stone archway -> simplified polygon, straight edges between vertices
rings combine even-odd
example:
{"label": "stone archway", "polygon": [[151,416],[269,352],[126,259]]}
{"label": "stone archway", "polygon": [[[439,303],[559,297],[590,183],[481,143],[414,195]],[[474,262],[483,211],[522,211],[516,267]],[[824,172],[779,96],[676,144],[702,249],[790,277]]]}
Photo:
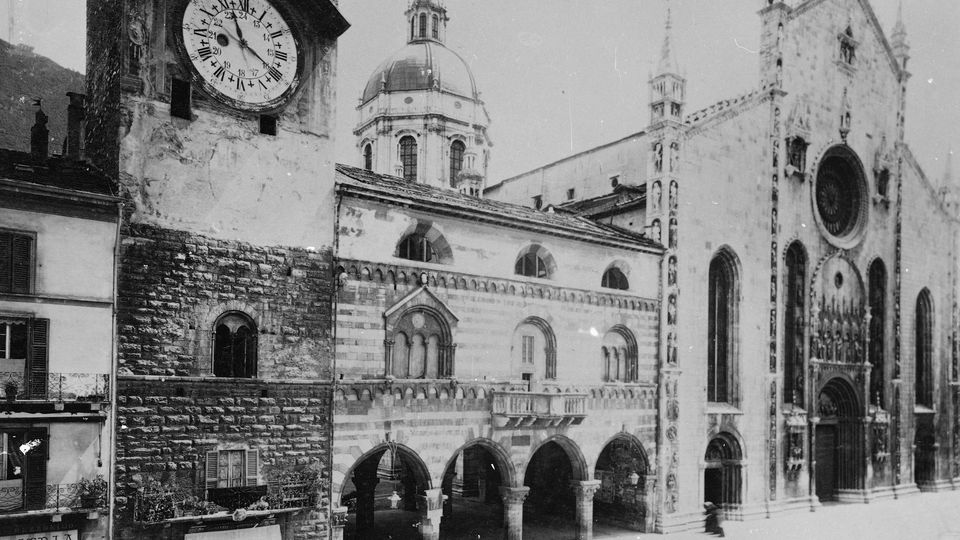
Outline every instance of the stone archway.
{"label": "stone archway", "polygon": [[[340,496],[340,503],[349,509],[343,539],[348,540],[359,540],[381,536],[386,537],[387,531],[397,528],[404,531],[416,531],[416,524],[423,521],[418,502],[426,496],[431,487],[429,470],[418,455],[408,447],[393,443],[380,444],[359,458],[345,477]],[[398,540],[408,536],[394,536]],[[420,538],[419,534],[409,538]]]}
{"label": "stone archway", "polygon": [[864,487],[862,456],[864,455],[864,441],[862,424],[860,420],[862,407],[853,386],[843,377],[838,376],[830,379],[822,386],[817,398],[817,410],[819,418],[814,434],[815,484],[816,495],[821,500],[839,500],[845,491],[860,490]]}
{"label": "stone archway", "polygon": [[743,456],[740,444],[735,436],[726,432],[722,432],[714,436],[708,444],[705,454],[704,475],[704,502],[710,502],[722,508],[727,509],[740,506],[742,499],[742,464]]}
{"label": "stone archway", "polygon": [[598,481],[586,481],[588,468],[582,454],[576,444],[568,438],[558,436],[545,441],[536,448],[526,466],[523,483],[528,490],[522,512],[524,526],[538,529],[541,534],[563,534],[575,528],[582,537],[589,537],[592,533],[592,500]]}
{"label": "stone archway", "polygon": [[495,442],[485,439],[474,439],[463,446],[454,453],[444,470],[441,487],[444,496],[442,534],[443,538],[475,538],[478,534],[485,538],[489,535],[500,536],[505,522],[500,488],[513,486],[516,473],[507,453]]}
{"label": "stone archway", "polygon": [[612,439],[605,445],[598,458],[594,471],[594,478],[600,482],[598,490],[594,497],[593,515],[595,522],[607,524],[631,530],[644,532],[648,510],[647,476],[650,470],[647,457],[640,442],[630,435],[620,434]]}

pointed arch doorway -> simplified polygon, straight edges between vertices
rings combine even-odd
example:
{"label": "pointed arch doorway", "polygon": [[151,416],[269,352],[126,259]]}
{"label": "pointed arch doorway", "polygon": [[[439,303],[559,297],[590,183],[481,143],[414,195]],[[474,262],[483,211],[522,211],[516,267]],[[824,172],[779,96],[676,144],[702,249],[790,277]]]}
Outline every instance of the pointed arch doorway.
{"label": "pointed arch doorway", "polygon": [[840,377],[834,377],[823,386],[818,395],[817,408],[820,420],[815,429],[815,480],[817,497],[822,501],[839,500],[844,491],[863,489],[863,473],[861,460],[857,457],[862,455],[863,445],[862,426],[860,422],[860,405],[855,390],[848,381]]}

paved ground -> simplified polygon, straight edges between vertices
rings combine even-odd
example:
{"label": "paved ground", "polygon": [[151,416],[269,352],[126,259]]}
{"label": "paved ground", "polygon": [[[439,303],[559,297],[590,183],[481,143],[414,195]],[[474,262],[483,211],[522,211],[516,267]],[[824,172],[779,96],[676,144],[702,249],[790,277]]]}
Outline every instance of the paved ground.
{"label": "paved ground", "polygon": [[[960,491],[913,495],[902,499],[877,501],[867,504],[826,504],[814,512],[796,512],[776,515],[771,518],[743,522],[723,521],[727,538],[757,540],[960,540]],[[441,538],[445,540],[475,540],[478,532],[481,540],[500,540],[503,535],[498,516],[480,511],[456,512],[454,518],[445,521]],[[416,513],[377,511],[378,531],[374,536],[360,540],[381,540],[389,538],[396,540],[416,540],[419,536],[412,524],[416,522]],[[688,532],[665,535],[640,534],[611,528],[596,527],[594,538],[605,540],[653,540],[659,538],[666,540],[704,540],[715,537],[699,532]],[[565,540],[573,538],[572,524],[526,521],[524,531],[524,540]]]}

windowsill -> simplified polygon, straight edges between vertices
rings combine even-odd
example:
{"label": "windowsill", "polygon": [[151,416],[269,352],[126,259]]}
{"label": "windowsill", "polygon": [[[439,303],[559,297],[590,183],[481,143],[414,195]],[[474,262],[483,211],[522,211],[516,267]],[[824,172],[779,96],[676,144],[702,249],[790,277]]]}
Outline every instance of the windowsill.
{"label": "windowsill", "polygon": [[728,403],[708,402],[706,410],[707,414],[723,414],[744,415],[743,411],[739,408]]}
{"label": "windowsill", "polygon": [[931,415],[936,413],[936,409],[923,405],[919,404],[915,404],[914,409],[914,414],[923,415]]}

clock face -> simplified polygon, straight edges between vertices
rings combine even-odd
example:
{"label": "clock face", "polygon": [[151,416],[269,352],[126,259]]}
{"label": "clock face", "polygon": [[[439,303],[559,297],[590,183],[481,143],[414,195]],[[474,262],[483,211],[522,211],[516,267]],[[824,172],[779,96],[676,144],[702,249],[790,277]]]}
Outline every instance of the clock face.
{"label": "clock face", "polygon": [[271,3],[265,0],[189,0],[183,13],[182,26],[183,46],[205,90],[214,97],[240,109],[260,111],[279,106],[295,88],[299,78],[301,60],[297,41],[283,17]]}

